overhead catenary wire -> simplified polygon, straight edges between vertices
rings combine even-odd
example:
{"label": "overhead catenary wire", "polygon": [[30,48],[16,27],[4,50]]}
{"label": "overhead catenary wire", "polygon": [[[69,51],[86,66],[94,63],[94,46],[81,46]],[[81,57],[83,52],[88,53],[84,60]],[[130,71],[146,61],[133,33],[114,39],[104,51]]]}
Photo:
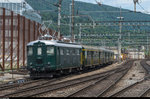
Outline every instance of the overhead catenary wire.
{"label": "overhead catenary wire", "polygon": [[137,3],[142,9],[144,11],[147,13],[150,13],[150,12],[145,9],[140,3]]}

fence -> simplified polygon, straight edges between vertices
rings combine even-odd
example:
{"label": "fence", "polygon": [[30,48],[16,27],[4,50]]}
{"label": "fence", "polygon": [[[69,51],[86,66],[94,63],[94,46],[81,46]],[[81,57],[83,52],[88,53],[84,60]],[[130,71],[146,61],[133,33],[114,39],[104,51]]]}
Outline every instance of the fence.
{"label": "fence", "polygon": [[[39,31],[39,27],[42,25],[38,23],[29,19],[25,18],[25,17],[15,13],[13,11],[7,10],[4,8],[0,8],[0,66],[1,70],[12,69],[18,69],[22,66],[25,66],[26,64],[26,46],[28,42],[33,41],[39,38],[37,37],[40,36],[40,33],[45,33],[45,31]],[[52,32],[53,31],[49,31],[51,35]]]}

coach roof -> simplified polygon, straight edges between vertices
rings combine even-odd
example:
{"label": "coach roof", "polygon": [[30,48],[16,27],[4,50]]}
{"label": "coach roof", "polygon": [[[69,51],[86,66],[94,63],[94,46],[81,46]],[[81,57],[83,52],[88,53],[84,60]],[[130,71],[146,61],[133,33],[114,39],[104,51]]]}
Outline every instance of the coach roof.
{"label": "coach roof", "polygon": [[36,43],[44,43],[46,45],[51,45],[60,47],[64,47],[77,48],[83,48],[81,47],[83,46],[72,43],[61,43],[63,42],[59,43],[61,42],[58,43],[57,41],[53,40],[35,40],[37,41],[33,41],[27,44],[27,46],[32,46]]}

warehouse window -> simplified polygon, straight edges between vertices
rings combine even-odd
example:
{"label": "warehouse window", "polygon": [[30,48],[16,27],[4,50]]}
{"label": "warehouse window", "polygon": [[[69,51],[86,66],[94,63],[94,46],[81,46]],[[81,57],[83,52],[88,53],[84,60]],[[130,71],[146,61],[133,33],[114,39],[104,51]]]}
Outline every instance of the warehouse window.
{"label": "warehouse window", "polygon": [[32,47],[28,47],[28,54],[30,57],[33,53],[33,48]]}
{"label": "warehouse window", "polygon": [[40,47],[38,47],[37,52],[38,55],[42,55],[42,48]]}
{"label": "warehouse window", "polygon": [[54,55],[54,47],[48,46],[47,49],[47,55]]}

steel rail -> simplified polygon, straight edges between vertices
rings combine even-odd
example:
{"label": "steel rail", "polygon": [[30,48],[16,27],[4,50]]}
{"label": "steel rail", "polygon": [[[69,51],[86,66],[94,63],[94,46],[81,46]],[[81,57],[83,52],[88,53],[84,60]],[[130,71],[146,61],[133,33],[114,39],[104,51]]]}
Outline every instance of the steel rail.
{"label": "steel rail", "polygon": [[[130,89],[138,84],[139,84],[145,81],[150,78],[150,76],[148,75],[144,77],[144,78],[139,81],[135,82],[135,83],[130,85],[119,91],[109,96],[110,97],[115,97],[119,95],[129,89]],[[149,73],[148,70],[149,69],[144,66],[146,65],[147,66],[146,60],[144,60],[140,62],[144,69],[146,70],[147,74]],[[142,97],[150,90],[150,86],[148,89],[144,91],[140,94],[137,96]]]}
{"label": "steel rail", "polygon": [[[82,83],[89,82],[95,80],[97,81],[93,83],[92,84],[92,85],[96,83],[98,81],[96,80],[101,81],[105,79],[114,73],[115,72],[113,72],[109,74],[101,77],[96,77],[91,79],[80,81],[82,80],[78,80],[78,81],[74,83],[74,80],[71,84],[67,84],[70,82],[66,82],[64,84],[66,83],[66,85],[64,85],[63,86],[63,82],[61,87],[61,85],[52,89],[45,90],[40,92],[38,92],[34,94],[29,95],[25,95],[22,97],[32,97],[46,93],[52,91],[64,88],[72,86],[74,86],[78,85]],[[53,86],[53,85],[52,84],[52,86]],[[56,84],[56,86],[57,86],[57,85]]]}
{"label": "steel rail", "polygon": [[[103,94],[105,93],[103,92],[106,92],[108,90],[120,80],[129,70],[132,66],[133,62],[130,66],[129,64],[130,67],[128,67],[122,70],[118,71],[119,72],[123,72],[121,75],[117,80],[110,85],[107,85],[109,86],[97,95],[95,96],[98,97]],[[80,93],[81,93],[81,91],[87,90],[91,87],[96,86],[94,85],[91,84],[91,85],[85,87],[81,89],[76,92],[73,93],[69,95],[66,96],[69,97],[74,97],[75,94]],[[100,82],[102,81],[97,81],[95,84],[99,83]],[[114,76],[117,72],[113,74]],[[125,65],[127,65],[126,63]],[[124,72],[122,71],[126,71]],[[110,76],[112,76],[111,74]],[[104,78],[104,80],[105,80],[105,79]]]}
{"label": "steel rail", "polygon": [[[82,77],[84,78],[79,78],[75,79],[62,82],[54,83],[47,82],[47,84],[44,84],[40,86],[36,86],[21,90],[15,91],[17,92],[9,93],[2,96],[5,97],[6,97],[19,94],[19,93],[23,93],[28,92],[32,90],[33,91],[34,90],[38,90],[44,88],[46,88],[50,86],[54,88],[49,88],[48,92],[49,91],[54,90],[60,88],[58,85],[64,85],[66,86],[65,87],[73,84],[68,84],[71,82],[75,84],[81,82],[81,79],[83,81],[87,81],[87,79],[89,79],[91,77],[93,77],[93,78],[90,79],[93,79],[94,79],[94,78],[92,74],[92,76],[90,75],[91,76]],[[102,78],[104,75],[107,75],[108,72],[106,72],[106,74],[100,73],[95,75],[98,77],[95,77],[95,78],[96,79],[100,77],[100,74]],[[35,96],[33,94],[31,95],[26,95],[29,96]],[[112,70],[113,73],[115,70]],[[117,70],[119,69],[121,68],[117,68]],[[68,85],[65,85],[66,83]],[[39,94],[42,92],[38,93]]]}
{"label": "steel rail", "polygon": [[106,93],[106,92],[115,86],[122,78],[126,75],[133,65],[133,64],[132,62],[132,66],[130,66],[124,74],[119,78],[111,85],[98,95],[97,97],[99,97]]}

